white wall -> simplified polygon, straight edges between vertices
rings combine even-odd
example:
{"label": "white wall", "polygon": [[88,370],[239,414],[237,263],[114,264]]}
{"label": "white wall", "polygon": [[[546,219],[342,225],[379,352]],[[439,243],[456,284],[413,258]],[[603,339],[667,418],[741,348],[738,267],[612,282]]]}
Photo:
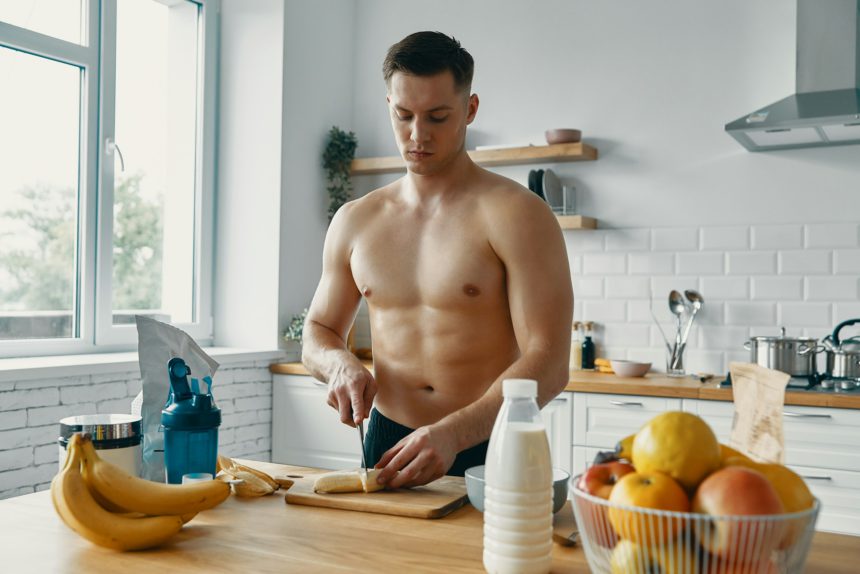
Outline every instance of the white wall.
{"label": "white wall", "polygon": [[281,185],[284,23],[283,3],[278,0],[222,0],[221,20],[219,130],[214,311],[216,345],[269,349],[276,348],[278,343],[278,276]]}
{"label": "white wall", "polygon": [[322,154],[329,129],[335,125],[346,131],[353,129],[352,99],[354,74],[351,57],[356,31],[353,26],[355,11],[355,0],[323,0],[312,2],[300,0],[287,0],[284,11],[285,17],[282,178],[283,190],[281,201],[281,236],[279,310],[279,324],[283,330],[293,315],[309,305],[320,275],[322,246],[328,223],[326,185],[322,164]]}

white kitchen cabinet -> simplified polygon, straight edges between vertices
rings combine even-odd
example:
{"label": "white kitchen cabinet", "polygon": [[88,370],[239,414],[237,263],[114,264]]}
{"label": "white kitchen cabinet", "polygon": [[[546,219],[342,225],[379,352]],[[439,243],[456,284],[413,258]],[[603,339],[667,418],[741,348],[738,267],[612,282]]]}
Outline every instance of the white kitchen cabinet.
{"label": "white kitchen cabinet", "polygon": [[621,439],[638,431],[643,425],[657,414],[670,410],[681,410],[681,399],[647,396],[588,393],[574,392],[573,397],[573,445],[596,448],[600,450],[612,450]]}
{"label": "white kitchen cabinet", "polygon": [[[785,442],[785,464],[804,477],[812,493],[820,500],[822,505],[816,529],[860,535],[860,450],[857,446],[857,438],[860,434],[860,410],[786,405],[783,410],[783,426]],[[684,410],[697,414],[709,423],[720,441],[729,444],[734,407],[732,402],[684,399]]]}
{"label": "white kitchen cabinet", "polygon": [[563,392],[545,406],[540,412],[547,430],[553,465],[571,473],[571,451],[572,437],[571,433],[572,393]]}
{"label": "white kitchen cabinet", "polygon": [[310,376],[300,375],[278,375],[273,375],[272,462],[329,469],[346,469],[360,466],[361,452],[358,430],[341,423],[337,412],[326,403],[327,387]]}
{"label": "white kitchen cabinet", "polygon": [[816,530],[824,530],[860,536],[860,473],[819,467],[812,467],[789,465],[789,467],[803,477],[813,494],[821,502],[821,508],[816,526]]}

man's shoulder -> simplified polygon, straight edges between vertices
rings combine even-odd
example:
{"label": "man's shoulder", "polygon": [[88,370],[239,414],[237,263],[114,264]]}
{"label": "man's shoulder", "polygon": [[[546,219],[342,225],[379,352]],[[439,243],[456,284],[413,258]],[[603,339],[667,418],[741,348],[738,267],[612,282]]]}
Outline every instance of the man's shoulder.
{"label": "man's shoulder", "polygon": [[480,190],[478,197],[482,210],[487,210],[495,215],[506,212],[513,214],[525,212],[526,214],[544,211],[548,209],[547,203],[527,188],[515,181],[495,173],[482,169],[481,181],[479,186]]}
{"label": "man's shoulder", "polygon": [[379,213],[380,209],[390,202],[395,189],[395,185],[399,182],[394,182],[385,186],[376,189],[360,197],[351,200],[345,203],[338,211],[335,217],[339,221],[339,225],[348,225],[359,224],[365,219]]}

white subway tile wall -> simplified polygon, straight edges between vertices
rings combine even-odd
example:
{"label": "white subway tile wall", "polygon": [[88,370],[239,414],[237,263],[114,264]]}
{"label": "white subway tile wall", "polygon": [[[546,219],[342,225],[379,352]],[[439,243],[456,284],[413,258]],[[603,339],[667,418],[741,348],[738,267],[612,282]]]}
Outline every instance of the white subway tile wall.
{"label": "white subway tile wall", "polygon": [[[133,399],[141,389],[140,371],[13,382],[4,382],[0,390],[0,499],[7,498],[46,489],[58,469],[58,451],[59,419],[72,415],[102,413],[128,413]],[[219,451],[228,456],[268,461],[271,457],[272,377],[268,368],[270,360],[223,364],[213,379],[213,394],[222,414],[222,423],[219,429]]]}
{"label": "white subway tile wall", "polygon": [[840,321],[860,315],[860,224],[808,224],[626,229],[589,231],[564,231],[569,258],[584,262],[571,268],[575,283],[575,320],[598,322],[596,334],[599,355],[649,361],[659,370],[665,370],[665,343],[651,316],[651,306],[670,341],[674,338],[675,318],[669,311],[667,301],[669,290],[698,289],[707,301],[690,334],[685,364],[688,371],[725,373],[730,362],[750,358],[741,345],[752,335],[776,335],[783,324],[790,334],[823,337]]}

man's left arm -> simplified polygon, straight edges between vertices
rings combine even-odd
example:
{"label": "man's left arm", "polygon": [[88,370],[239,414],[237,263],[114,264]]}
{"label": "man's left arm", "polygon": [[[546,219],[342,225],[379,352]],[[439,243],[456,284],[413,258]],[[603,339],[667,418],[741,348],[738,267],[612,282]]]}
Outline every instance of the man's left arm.
{"label": "man's left arm", "polygon": [[573,297],[568,259],[561,230],[548,205],[533,194],[521,194],[515,201],[500,202],[504,207],[494,211],[497,225],[490,225],[490,244],[505,266],[508,298],[513,328],[521,354],[493,383],[480,399],[433,424],[417,429],[382,457],[376,467],[386,467],[379,475],[392,488],[425,484],[445,474],[460,451],[476,445],[488,439],[502,402],[502,380],[510,378],[524,378],[538,380],[538,404],[542,407],[560,393],[568,382]]}

